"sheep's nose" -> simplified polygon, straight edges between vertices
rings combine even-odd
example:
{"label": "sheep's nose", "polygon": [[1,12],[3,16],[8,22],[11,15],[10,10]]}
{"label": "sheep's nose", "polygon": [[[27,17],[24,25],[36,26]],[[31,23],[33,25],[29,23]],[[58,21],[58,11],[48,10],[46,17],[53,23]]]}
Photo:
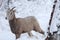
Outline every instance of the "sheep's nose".
{"label": "sheep's nose", "polygon": [[46,33],[44,32],[40,32],[44,35]]}
{"label": "sheep's nose", "polygon": [[7,17],[4,18],[7,19]]}
{"label": "sheep's nose", "polygon": [[46,32],[42,32],[43,36],[45,33]]}

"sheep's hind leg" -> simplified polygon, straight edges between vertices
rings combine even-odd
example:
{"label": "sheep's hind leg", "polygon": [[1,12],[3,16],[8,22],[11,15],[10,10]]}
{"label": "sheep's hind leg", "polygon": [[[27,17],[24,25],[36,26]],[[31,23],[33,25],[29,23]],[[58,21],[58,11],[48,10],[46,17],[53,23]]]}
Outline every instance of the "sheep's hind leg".
{"label": "sheep's hind leg", "polygon": [[34,35],[30,32],[28,32],[28,35],[31,37]]}
{"label": "sheep's hind leg", "polygon": [[28,34],[31,38],[33,36],[38,39],[38,37],[34,35],[30,32],[28,32]]}
{"label": "sheep's hind leg", "polygon": [[44,35],[44,32],[38,25],[34,27],[34,29],[35,31],[40,33]]}
{"label": "sheep's hind leg", "polygon": [[[44,34],[44,33],[41,29],[40,27],[35,26],[34,28],[34,32],[35,31],[39,33]],[[39,39],[37,36],[35,37],[38,39]],[[37,35],[38,35],[38,34],[37,33]]]}

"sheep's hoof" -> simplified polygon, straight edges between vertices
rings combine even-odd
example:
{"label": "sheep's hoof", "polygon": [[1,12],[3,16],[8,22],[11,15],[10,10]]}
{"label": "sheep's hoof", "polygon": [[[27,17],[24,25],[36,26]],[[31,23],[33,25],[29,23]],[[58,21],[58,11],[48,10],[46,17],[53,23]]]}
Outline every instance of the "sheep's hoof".
{"label": "sheep's hoof", "polygon": [[15,40],[21,40],[19,38]]}
{"label": "sheep's hoof", "polygon": [[39,39],[37,38],[39,37],[35,36],[36,39]]}
{"label": "sheep's hoof", "polygon": [[38,37],[33,35],[28,37],[30,37],[30,38],[34,37],[34,38],[38,39]]}

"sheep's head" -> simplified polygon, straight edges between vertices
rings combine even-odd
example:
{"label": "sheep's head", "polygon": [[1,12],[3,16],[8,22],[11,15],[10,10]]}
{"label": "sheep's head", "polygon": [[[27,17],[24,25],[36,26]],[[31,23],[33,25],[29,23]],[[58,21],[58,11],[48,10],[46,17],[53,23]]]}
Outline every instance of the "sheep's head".
{"label": "sheep's head", "polygon": [[15,17],[15,12],[17,11],[13,9],[15,8],[14,6],[12,9],[8,8],[6,16],[6,19],[11,20]]}

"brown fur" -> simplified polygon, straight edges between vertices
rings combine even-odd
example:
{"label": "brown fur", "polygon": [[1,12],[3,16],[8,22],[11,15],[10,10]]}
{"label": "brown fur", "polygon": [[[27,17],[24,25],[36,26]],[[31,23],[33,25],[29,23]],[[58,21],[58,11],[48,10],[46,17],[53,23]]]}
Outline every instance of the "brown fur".
{"label": "brown fur", "polygon": [[[31,36],[30,30],[31,31],[32,30],[36,30],[34,31],[44,34],[44,32],[40,27],[35,17],[34,16],[30,16],[23,18],[17,18],[14,16],[15,17],[11,20],[9,20],[10,27],[13,34],[14,33],[16,35],[16,39],[19,38],[22,33],[28,32],[29,35]],[[12,9],[12,11],[13,11],[13,10]]]}

